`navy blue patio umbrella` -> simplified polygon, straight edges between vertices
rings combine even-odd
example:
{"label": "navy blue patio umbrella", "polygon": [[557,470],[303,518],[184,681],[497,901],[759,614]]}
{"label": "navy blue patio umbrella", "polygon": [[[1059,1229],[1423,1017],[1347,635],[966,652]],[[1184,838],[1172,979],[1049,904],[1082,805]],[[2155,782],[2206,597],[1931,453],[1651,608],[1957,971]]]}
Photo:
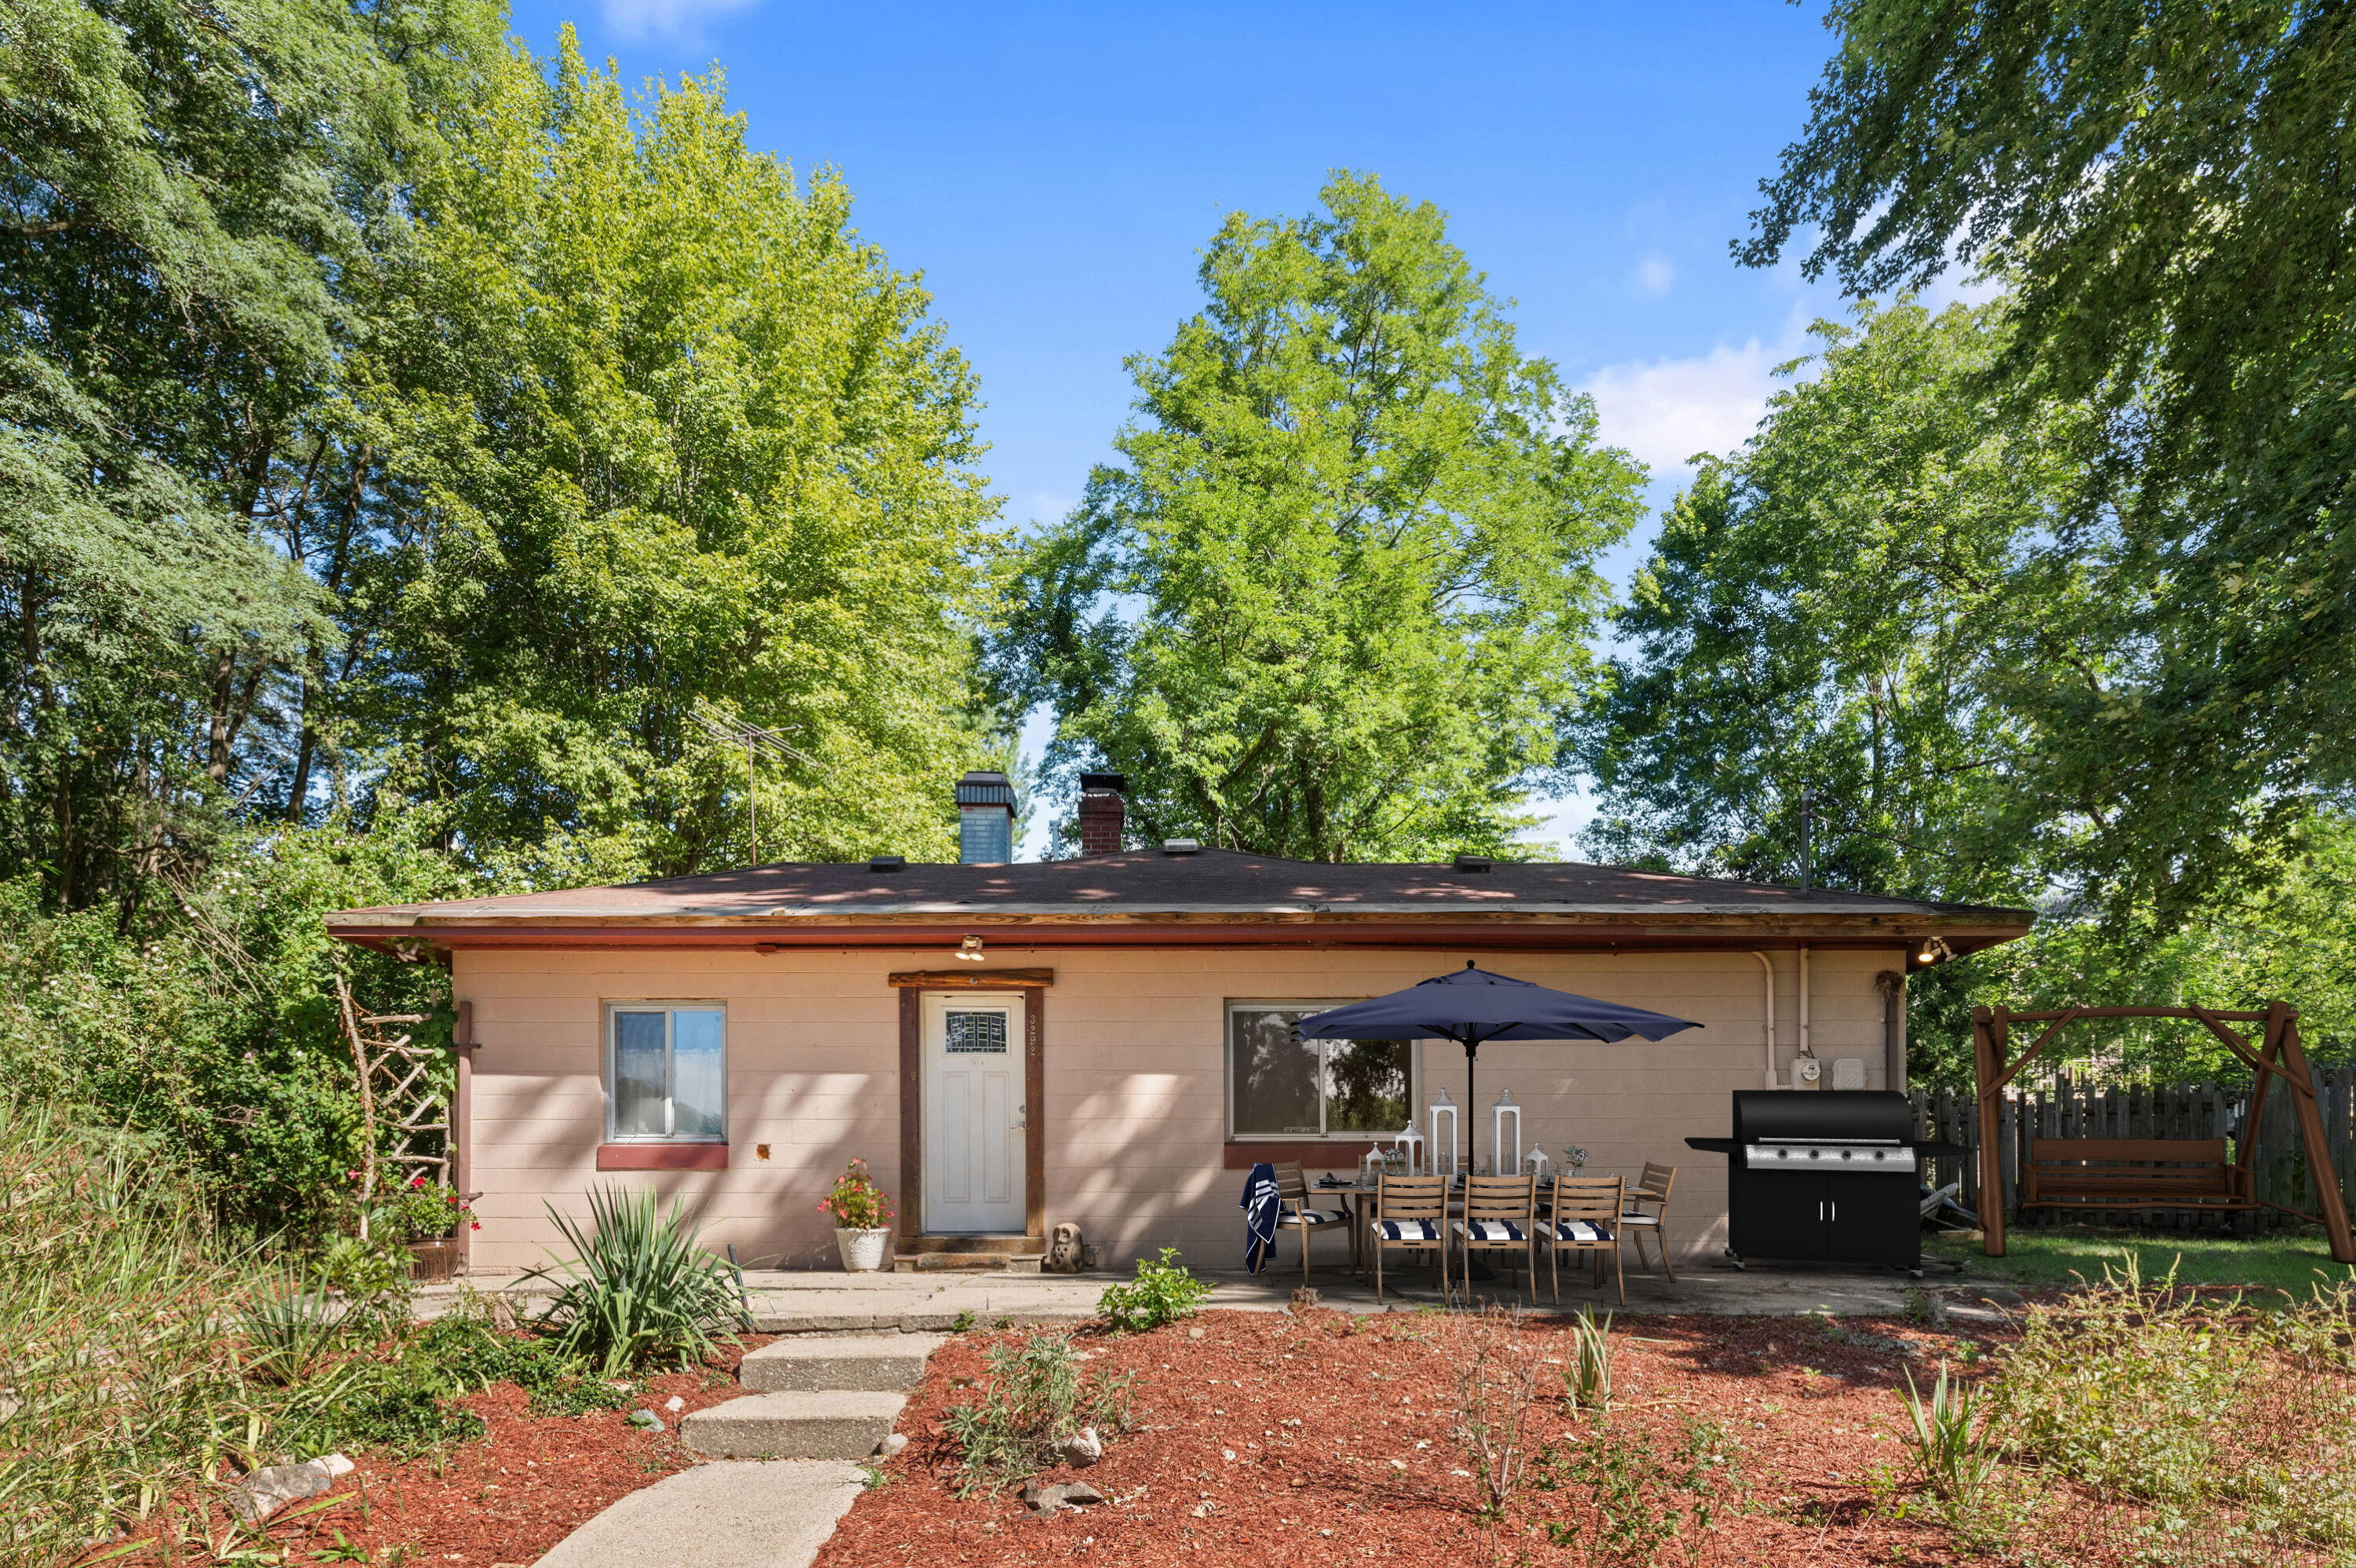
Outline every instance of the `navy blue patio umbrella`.
{"label": "navy blue patio umbrella", "polygon": [[[1295,1026],[1301,1038],[1378,1040],[1449,1039],[1463,1045],[1468,1067],[1468,1112],[1472,1109],[1474,1065],[1480,1045],[1491,1040],[1586,1040],[1617,1043],[1635,1035],[1653,1041],[1702,1025],[1660,1013],[1569,993],[1480,969],[1468,960],[1464,969],[1422,981],[1407,989],[1310,1016]],[[1468,1158],[1477,1143],[1477,1115],[1467,1136]]]}

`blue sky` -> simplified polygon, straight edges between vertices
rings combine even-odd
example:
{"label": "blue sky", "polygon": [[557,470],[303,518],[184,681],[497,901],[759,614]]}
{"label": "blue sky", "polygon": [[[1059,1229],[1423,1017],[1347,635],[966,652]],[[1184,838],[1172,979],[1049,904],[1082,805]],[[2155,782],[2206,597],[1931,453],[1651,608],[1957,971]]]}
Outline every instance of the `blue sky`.
{"label": "blue sky", "polygon": [[[516,31],[544,53],[569,19],[591,55],[616,59],[626,81],[723,66],[755,144],[806,167],[835,165],[857,195],[857,226],[903,269],[923,272],[951,337],[978,369],[990,474],[1013,524],[1048,520],[1068,508],[1124,416],[1130,395],[1122,357],[1160,347],[1194,304],[1197,254],[1226,212],[1304,212],[1332,168],[1373,169],[1394,190],[1435,202],[1494,291],[1514,300],[1522,343],[1596,396],[1606,435],[1653,466],[1655,505],[1666,504],[1694,451],[1739,445],[1772,387],[1771,367],[1802,351],[1806,323],[1839,303],[1794,272],[1739,269],[1728,256],[1783,145],[1797,132],[1830,45],[1817,4],[1496,5],[1458,8],[1386,5],[803,6],[782,0],[591,0],[600,10],[528,0],[514,11]],[[1565,843],[1585,813],[1569,800],[1545,835]],[[1642,556],[1642,535],[1605,563],[1617,580]]]}

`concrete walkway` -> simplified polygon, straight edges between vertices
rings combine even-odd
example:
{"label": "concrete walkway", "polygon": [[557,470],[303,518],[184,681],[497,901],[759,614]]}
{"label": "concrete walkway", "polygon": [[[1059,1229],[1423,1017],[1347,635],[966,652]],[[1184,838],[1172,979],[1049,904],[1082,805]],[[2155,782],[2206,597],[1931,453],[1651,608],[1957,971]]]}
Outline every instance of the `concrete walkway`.
{"label": "concrete walkway", "polygon": [[[1071,1275],[973,1273],[871,1274],[747,1270],[744,1278],[757,1332],[832,1334],[884,1332],[937,1333],[963,1328],[1081,1320],[1094,1316],[1102,1290],[1128,1276],[1108,1272]],[[1566,1273],[1558,1308],[1540,1275],[1537,1310],[1574,1312],[1582,1305],[1633,1315],[1899,1315],[1917,1283],[1894,1271],[1754,1267],[1742,1271],[1705,1264],[1681,1268],[1676,1283],[1654,1273],[1629,1273],[1624,1309],[1608,1282],[1601,1292]],[[1387,1271],[1385,1300],[1376,1302],[1373,1284],[1335,1266],[1314,1269],[1312,1278],[1324,1307],[1362,1314],[1439,1307],[1426,1270]],[[1206,1305],[1214,1308],[1284,1311],[1301,1278],[1279,1264],[1256,1279],[1238,1271],[1195,1270],[1215,1289]],[[416,1293],[422,1317],[444,1311],[466,1289],[507,1295],[521,1309],[554,1292],[544,1280],[516,1287],[499,1276],[474,1276],[463,1285],[424,1286]],[[1475,1300],[1531,1305],[1526,1284],[1517,1291],[1502,1277],[1474,1286]]]}
{"label": "concrete walkway", "polygon": [[652,1563],[667,1568],[807,1568],[862,1488],[862,1468],[854,1463],[819,1460],[719,1461],[701,1464],[621,1498],[537,1560],[534,1568],[642,1568]]}

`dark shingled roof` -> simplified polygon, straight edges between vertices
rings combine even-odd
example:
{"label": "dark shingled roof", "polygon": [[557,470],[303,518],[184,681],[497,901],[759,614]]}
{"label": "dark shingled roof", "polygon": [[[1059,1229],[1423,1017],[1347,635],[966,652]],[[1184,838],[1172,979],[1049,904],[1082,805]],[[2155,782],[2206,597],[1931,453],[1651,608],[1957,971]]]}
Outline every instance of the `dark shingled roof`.
{"label": "dark shingled roof", "polygon": [[332,925],[492,921],[755,919],[985,914],[1135,918],[1164,913],[1462,915],[1498,913],[1880,916],[1962,919],[2027,929],[2029,912],[1819,890],[1805,898],[1795,888],[1580,863],[1498,861],[1488,870],[1469,871],[1444,865],[1323,864],[1206,849],[1183,856],[1149,850],[1068,860],[1001,865],[911,864],[896,873],[875,872],[865,863],[787,863],[617,886],[344,911],[329,919]]}

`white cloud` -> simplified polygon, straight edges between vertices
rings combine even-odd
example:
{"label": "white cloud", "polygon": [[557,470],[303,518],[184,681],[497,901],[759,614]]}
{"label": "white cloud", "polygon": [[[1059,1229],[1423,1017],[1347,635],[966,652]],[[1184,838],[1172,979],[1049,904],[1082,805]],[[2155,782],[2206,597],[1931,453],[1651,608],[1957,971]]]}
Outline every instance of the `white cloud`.
{"label": "white cloud", "polygon": [[694,41],[700,34],[701,23],[746,8],[754,0],[603,0],[603,17],[609,30],[628,42],[658,37],[678,41]]}
{"label": "white cloud", "polygon": [[1689,470],[1691,457],[1699,452],[1728,453],[1749,439],[1776,384],[1771,370],[1790,355],[1774,352],[1753,337],[1738,349],[1722,344],[1702,357],[1629,362],[1599,369],[1583,386],[1596,403],[1603,440],[1627,450],[1659,474]]}
{"label": "white cloud", "polygon": [[1672,262],[1656,252],[1646,257],[1636,269],[1634,278],[1637,287],[1647,295],[1657,298],[1666,293],[1675,281],[1676,270]]}

